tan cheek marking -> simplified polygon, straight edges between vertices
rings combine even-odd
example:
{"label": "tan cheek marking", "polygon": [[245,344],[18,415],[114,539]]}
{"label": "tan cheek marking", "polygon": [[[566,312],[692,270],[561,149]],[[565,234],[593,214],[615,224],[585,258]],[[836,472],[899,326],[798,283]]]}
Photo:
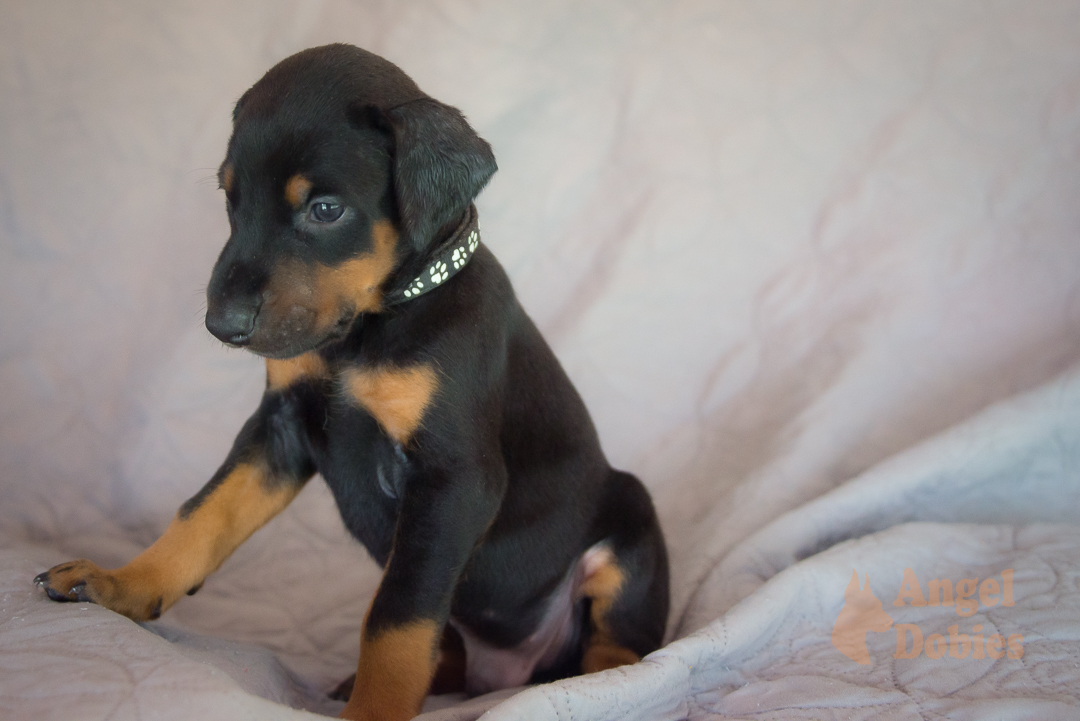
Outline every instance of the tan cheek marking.
{"label": "tan cheek marking", "polygon": [[593,633],[585,650],[582,661],[582,669],[585,674],[634,663],[640,660],[636,653],[620,645],[614,640],[607,617],[625,582],[625,576],[610,550],[603,549],[586,562],[588,576],[580,588],[581,594],[592,599],[590,616]]}
{"label": "tan cheek marking", "polygon": [[318,353],[308,352],[296,357],[282,360],[270,359],[266,360],[267,378],[267,387],[272,390],[280,390],[304,379],[321,379],[329,377],[329,373],[325,361]]}
{"label": "tan cheek marking", "polygon": [[312,186],[311,181],[301,174],[296,174],[289,178],[285,187],[285,197],[287,201],[295,210],[299,210],[306,201]]}
{"label": "tan cheek marking", "polygon": [[343,375],[344,386],[349,395],[372,415],[389,435],[400,443],[405,444],[420,425],[424,414],[437,389],[437,376],[430,366],[420,365],[405,369],[384,368],[380,369],[347,369]]}
{"label": "tan cheek marking", "polygon": [[346,307],[357,313],[378,311],[382,302],[380,286],[395,267],[395,251],[398,235],[392,224],[384,219],[374,223],[372,233],[373,251],[333,267],[322,266],[316,273],[319,326],[324,327],[338,320]]}
{"label": "tan cheek marking", "polygon": [[419,714],[435,670],[436,645],[438,625],[434,620],[423,619],[370,634],[365,630],[362,640],[360,657],[353,692],[340,717],[354,719],[378,719],[388,721],[406,721]]}
{"label": "tan cheek marking", "polygon": [[273,271],[265,292],[263,309],[267,316],[283,323],[290,322],[301,323],[307,333],[321,334],[347,315],[380,310],[382,302],[380,287],[396,265],[395,252],[398,234],[390,221],[377,221],[373,228],[373,251],[335,266],[311,265],[294,260],[283,260]]}

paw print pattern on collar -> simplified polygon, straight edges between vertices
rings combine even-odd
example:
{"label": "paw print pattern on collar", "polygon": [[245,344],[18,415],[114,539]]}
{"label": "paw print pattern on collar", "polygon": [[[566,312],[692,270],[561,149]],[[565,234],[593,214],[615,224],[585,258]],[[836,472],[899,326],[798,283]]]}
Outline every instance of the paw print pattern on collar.
{"label": "paw print pattern on collar", "polygon": [[480,241],[475,207],[471,206],[465,220],[455,233],[445,243],[425,269],[402,291],[390,294],[387,299],[387,305],[394,305],[419,296],[442,284],[466,266],[478,247]]}

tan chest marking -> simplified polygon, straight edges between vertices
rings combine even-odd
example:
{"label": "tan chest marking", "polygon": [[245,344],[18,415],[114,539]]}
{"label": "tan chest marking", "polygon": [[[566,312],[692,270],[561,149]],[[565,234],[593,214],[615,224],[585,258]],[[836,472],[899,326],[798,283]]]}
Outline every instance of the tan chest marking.
{"label": "tan chest marking", "polygon": [[267,387],[272,390],[282,390],[302,380],[315,380],[329,378],[329,373],[323,357],[314,352],[309,352],[296,357],[282,360],[270,359],[266,360],[267,378]]}
{"label": "tan chest marking", "polygon": [[342,375],[343,386],[350,397],[373,416],[390,436],[403,445],[420,426],[425,412],[432,400],[438,385],[436,373],[429,365],[419,365],[408,368],[348,368]]}

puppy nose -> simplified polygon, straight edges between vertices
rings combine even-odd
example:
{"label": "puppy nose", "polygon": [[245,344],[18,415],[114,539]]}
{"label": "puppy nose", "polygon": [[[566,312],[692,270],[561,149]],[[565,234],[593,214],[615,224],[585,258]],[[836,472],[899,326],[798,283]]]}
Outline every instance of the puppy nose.
{"label": "puppy nose", "polygon": [[261,303],[257,300],[253,302],[224,304],[224,307],[207,309],[205,324],[209,332],[222,341],[235,346],[245,346],[249,344]]}

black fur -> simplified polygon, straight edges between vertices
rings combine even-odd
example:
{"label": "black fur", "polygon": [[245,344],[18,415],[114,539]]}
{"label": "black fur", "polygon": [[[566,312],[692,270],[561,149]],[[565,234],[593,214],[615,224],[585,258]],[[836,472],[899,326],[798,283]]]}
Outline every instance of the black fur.
{"label": "black fur", "polygon": [[475,134],[459,111],[429,98],[422,98],[396,107],[387,112],[386,116],[394,138],[393,178],[398,217],[403,231],[416,250],[422,250],[430,239],[444,235],[456,224],[465,210],[498,168],[489,144]]}
{"label": "black fur", "polygon": [[[668,607],[667,558],[649,495],[635,477],[609,467],[586,409],[549,347],[519,305],[504,270],[482,244],[467,267],[443,286],[412,301],[359,314],[344,306],[332,330],[297,329],[266,311],[268,285],[285,262],[330,269],[374,251],[374,226],[387,220],[400,232],[392,268],[380,282],[383,293],[406,285],[454,228],[497,167],[492,152],[457,110],[427,97],[395,66],[359,49],[337,45],[304,51],[275,67],[236,104],[234,132],[224,166],[232,234],[216,265],[208,291],[208,326],[229,322],[251,331],[241,344],[272,358],[289,358],[305,352],[317,353],[330,373],[278,389],[268,389],[259,409],[243,428],[222,470],[180,512],[188,515],[236,464],[254,455],[267,459],[275,483],[302,482],[316,469],[330,486],[347,527],[386,571],[370,610],[366,634],[427,618],[442,624],[451,616],[493,646],[510,647],[528,637],[545,611],[546,601],[587,548],[607,540],[627,580],[610,616],[616,642],[643,656],[661,644]],[[347,369],[419,367],[437,369],[438,388],[418,427],[404,445],[394,441],[372,415],[347,397],[337,379]],[[576,635],[557,666],[538,671],[537,680],[580,672],[581,647],[589,634],[586,602],[578,610]],[[319,198],[331,198],[348,208],[341,220],[323,227],[305,215]],[[300,210],[284,202],[285,182],[299,173],[311,181],[310,201]]]}

